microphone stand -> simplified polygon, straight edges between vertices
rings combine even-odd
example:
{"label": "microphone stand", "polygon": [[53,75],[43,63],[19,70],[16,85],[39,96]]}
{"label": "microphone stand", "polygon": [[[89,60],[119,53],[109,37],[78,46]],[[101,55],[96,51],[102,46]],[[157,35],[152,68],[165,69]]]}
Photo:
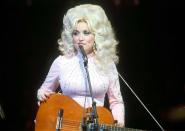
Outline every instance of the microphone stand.
{"label": "microphone stand", "polygon": [[137,95],[134,91],[129,85],[119,72],[118,73],[119,76],[129,89],[137,99],[143,107],[147,112],[148,114],[149,112],[149,114],[159,127],[161,130],[162,131],[164,131],[164,129],[159,123],[157,120],[147,108],[145,105]]}
{"label": "microphone stand", "polygon": [[92,88],[89,75],[88,66],[88,59],[82,46],[80,46],[80,49],[83,56],[84,63],[84,67],[86,72],[86,76],[88,83],[89,88],[91,97],[92,99],[92,111],[89,113],[91,113],[90,116],[90,123],[88,123],[86,124],[85,122],[85,131],[98,131],[99,129],[98,114],[97,115],[96,102],[95,103],[94,98],[92,92]]}

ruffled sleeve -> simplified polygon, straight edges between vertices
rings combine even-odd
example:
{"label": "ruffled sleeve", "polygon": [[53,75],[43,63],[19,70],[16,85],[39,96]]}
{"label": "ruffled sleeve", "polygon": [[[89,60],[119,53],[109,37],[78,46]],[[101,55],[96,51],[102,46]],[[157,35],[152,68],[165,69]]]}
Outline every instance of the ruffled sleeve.
{"label": "ruffled sleeve", "polygon": [[123,125],[124,127],[125,123],[125,111],[124,104],[122,96],[120,89],[120,85],[119,80],[118,73],[115,65],[113,65],[111,75],[108,77],[110,77],[110,81],[108,90],[107,94],[109,99],[110,108],[112,112],[112,114],[114,118],[114,120],[117,120],[118,124]]}

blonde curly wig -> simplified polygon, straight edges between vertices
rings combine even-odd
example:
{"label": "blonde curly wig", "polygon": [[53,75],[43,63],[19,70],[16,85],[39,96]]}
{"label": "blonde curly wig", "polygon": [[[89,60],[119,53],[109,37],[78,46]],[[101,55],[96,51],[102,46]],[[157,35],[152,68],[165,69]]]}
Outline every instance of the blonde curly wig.
{"label": "blonde curly wig", "polygon": [[109,68],[109,64],[107,63],[114,63],[112,62],[118,63],[118,59],[119,59],[117,55],[116,46],[118,45],[118,41],[115,38],[115,37],[111,24],[106,15],[104,11],[101,7],[97,5],[87,4],[82,4],[84,5],[79,5],[74,7],[74,8],[69,9],[63,19],[63,29],[61,34],[61,38],[58,40],[59,48],[59,49],[62,54],[62,55],[66,55],[70,56],[74,55],[76,51],[73,45],[72,38],[72,33],[76,26],[77,22],[83,20],[84,22],[85,20],[88,25],[91,32],[95,34],[95,38],[96,50],[95,52],[96,56],[96,60],[97,64],[101,69],[105,70]]}

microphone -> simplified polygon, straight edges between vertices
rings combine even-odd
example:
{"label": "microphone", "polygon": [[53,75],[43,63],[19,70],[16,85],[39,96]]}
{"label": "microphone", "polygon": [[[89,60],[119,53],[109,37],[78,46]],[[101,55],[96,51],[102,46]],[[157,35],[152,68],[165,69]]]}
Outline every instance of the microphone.
{"label": "microphone", "polygon": [[87,66],[88,60],[87,56],[84,49],[82,45],[79,45],[80,50],[82,54],[84,62],[84,66]]}

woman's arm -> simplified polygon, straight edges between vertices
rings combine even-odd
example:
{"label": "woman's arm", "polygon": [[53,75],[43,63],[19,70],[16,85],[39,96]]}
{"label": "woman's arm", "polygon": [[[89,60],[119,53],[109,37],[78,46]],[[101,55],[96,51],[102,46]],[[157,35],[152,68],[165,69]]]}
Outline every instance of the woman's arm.
{"label": "woman's arm", "polygon": [[117,122],[118,125],[123,127],[125,124],[125,109],[123,100],[122,95],[120,90],[120,86],[119,79],[116,67],[114,64],[113,71],[110,76],[110,82],[107,94],[109,99],[110,108],[112,112],[112,114],[115,120],[117,120],[118,124]]}
{"label": "woman's arm", "polygon": [[52,94],[53,94],[59,85],[59,80],[58,82],[59,76],[59,69],[57,59],[52,63],[52,64],[48,73],[43,83],[39,89],[38,89],[37,93],[37,97],[39,101],[44,101]]}

